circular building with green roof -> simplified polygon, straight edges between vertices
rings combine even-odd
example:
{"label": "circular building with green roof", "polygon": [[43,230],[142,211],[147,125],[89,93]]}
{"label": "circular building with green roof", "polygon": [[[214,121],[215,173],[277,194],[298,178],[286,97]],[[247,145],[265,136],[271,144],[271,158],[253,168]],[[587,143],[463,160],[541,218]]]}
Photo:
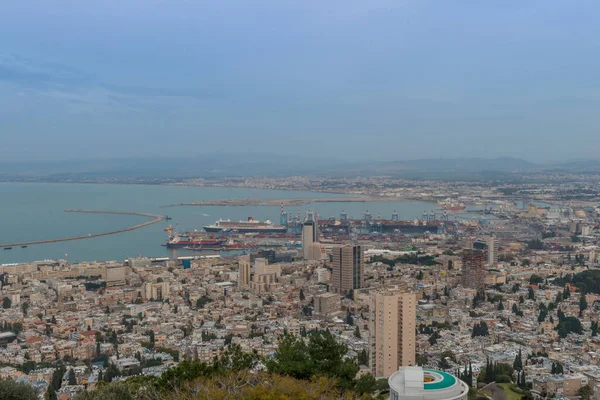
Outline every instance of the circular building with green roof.
{"label": "circular building with green roof", "polygon": [[467,400],[469,388],[467,384],[454,376],[446,372],[418,367],[402,367],[400,370],[391,375],[388,381],[390,388],[390,400]]}

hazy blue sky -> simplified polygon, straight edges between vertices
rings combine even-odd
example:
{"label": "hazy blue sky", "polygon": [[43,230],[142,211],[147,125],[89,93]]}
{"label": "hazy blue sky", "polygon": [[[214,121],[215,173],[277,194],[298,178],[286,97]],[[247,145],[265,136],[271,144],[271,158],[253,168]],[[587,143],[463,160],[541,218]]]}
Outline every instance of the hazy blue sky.
{"label": "hazy blue sky", "polygon": [[394,159],[471,156],[516,156],[538,161],[597,156],[600,137],[600,0],[301,0],[94,0],[5,0],[0,8],[0,159],[7,160],[194,154],[218,151],[329,155],[338,158],[353,157]]}

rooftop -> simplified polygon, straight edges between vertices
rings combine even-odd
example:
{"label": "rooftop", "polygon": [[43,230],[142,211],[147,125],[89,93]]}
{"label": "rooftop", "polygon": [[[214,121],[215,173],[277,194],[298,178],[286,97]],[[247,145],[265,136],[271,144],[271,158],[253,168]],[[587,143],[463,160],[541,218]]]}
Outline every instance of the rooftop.
{"label": "rooftop", "polygon": [[390,376],[389,381],[390,389],[395,396],[390,398],[413,400],[413,399],[434,400],[460,400],[465,399],[468,393],[468,386],[463,382],[452,375],[446,372],[418,367],[402,367],[400,370]]}

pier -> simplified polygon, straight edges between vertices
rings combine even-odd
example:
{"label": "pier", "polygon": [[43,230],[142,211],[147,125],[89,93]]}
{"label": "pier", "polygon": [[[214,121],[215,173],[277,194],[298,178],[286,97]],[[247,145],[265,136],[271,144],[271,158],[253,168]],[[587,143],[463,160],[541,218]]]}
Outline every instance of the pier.
{"label": "pier", "polygon": [[112,231],[98,233],[78,236],[54,239],[49,239],[36,241],[22,242],[18,243],[0,244],[0,248],[27,246],[48,243],[52,243],[85,239],[103,236],[111,235],[134,230],[162,221],[165,217],[164,216],[152,214],[135,212],[115,211],[93,210],[73,209],[69,209],[64,212],[83,213],[112,214],[121,215],[131,215],[152,218],[152,220],[139,224]]}

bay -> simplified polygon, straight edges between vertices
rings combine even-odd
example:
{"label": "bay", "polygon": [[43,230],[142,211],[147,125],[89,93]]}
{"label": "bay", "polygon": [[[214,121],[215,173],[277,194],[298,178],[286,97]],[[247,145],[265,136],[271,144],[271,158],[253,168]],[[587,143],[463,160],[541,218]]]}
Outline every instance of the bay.
{"label": "bay", "polygon": [[[137,216],[97,214],[65,213],[65,209],[85,209],[138,212],[167,215],[173,219],[132,231],[100,237],[73,241],[35,245],[24,248],[0,249],[0,264],[64,258],[71,262],[113,260],[121,260],[140,255],[154,257],[172,256],[172,251],[162,246],[168,237],[163,229],[172,224],[179,231],[198,230],[220,218],[236,220],[251,218],[262,220],[268,219],[279,224],[280,207],[248,206],[188,206],[164,208],[160,206],[204,200],[256,198],[297,198],[342,197],[337,194],[234,188],[134,185],[34,183],[0,183],[0,243],[41,240],[97,233],[118,229],[144,222],[147,218]],[[345,210],[349,218],[360,218],[365,210],[369,210],[375,217],[380,213],[382,218],[390,219],[393,209],[397,211],[401,220],[409,220],[422,215],[423,211],[433,209],[435,204],[413,201],[344,203],[316,203],[288,209],[294,215],[300,213],[303,219],[307,209],[317,212],[323,217],[339,217],[340,211]],[[179,249],[176,254],[183,255],[194,253]]]}

